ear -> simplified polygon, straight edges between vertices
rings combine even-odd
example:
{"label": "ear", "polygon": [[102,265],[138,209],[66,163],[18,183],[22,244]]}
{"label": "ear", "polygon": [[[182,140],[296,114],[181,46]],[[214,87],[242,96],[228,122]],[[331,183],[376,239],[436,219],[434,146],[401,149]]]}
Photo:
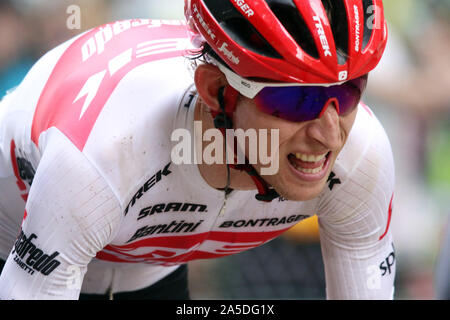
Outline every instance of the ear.
{"label": "ear", "polygon": [[219,68],[213,65],[204,64],[199,66],[198,66],[195,72],[194,81],[198,92],[201,99],[206,103],[208,107],[215,111],[219,111],[220,109],[218,98],[218,93],[220,88],[227,85],[226,77],[219,69]]}

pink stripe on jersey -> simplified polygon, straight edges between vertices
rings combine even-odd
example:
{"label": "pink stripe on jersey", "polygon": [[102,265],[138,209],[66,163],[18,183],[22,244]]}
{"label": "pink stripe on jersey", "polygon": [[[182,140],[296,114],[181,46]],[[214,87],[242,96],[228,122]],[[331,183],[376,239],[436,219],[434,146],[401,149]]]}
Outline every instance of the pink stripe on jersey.
{"label": "pink stripe on jersey", "polygon": [[372,118],[373,117],[373,113],[369,107],[363,102],[361,100],[360,104],[369,114]]}
{"label": "pink stripe on jersey", "polygon": [[392,212],[392,206],[394,194],[393,194],[390,201],[388,212],[388,218],[387,225],[385,231],[382,236],[380,236],[379,240],[382,240],[388,232],[391,220]]}

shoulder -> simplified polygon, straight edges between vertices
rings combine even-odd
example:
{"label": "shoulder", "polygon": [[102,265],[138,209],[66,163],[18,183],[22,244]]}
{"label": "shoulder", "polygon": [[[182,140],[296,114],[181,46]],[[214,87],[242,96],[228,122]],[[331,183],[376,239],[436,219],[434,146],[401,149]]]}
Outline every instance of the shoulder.
{"label": "shoulder", "polygon": [[339,155],[328,181],[328,186],[321,195],[322,199],[322,211],[326,211],[324,203],[332,204],[336,201],[329,201],[334,199],[349,211],[367,204],[377,202],[385,204],[389,204],[394,188],[395,181],[394,160],[390,142],[388,137],[383,127],[372,110],[361,102],[356,119],[347,141],[343,149]]}
{"label": "shoulder", "polygon": [[[165,24],[153,22],[149,20],[126,20],[105,25],[88,31],[71,41],[60,55],[49,76],[40,94],[35,111],[32,130],[32,140],[38,145],[40,134],[51,126],[56,127],[69,137],[79,148],[83,147],[99,115],[118,87],[125,79],[131,84],[131,88],[127,92],[121,91],[126,97],[117,97],[122,102],[135,102],[133,98],[139,90],[147,92],[158,90],[157,83],[170,76],[174,83],[177,78],[173,72],[174,68],[164,69],[163,65],[167,66],[167,61],[173,59],[181,59],[187,53],[189,40],[185,26],[180,23],[176,24]],[[139,68],[141,72],[133,72]]]}
{"label": "shoulder", "polygon": [[356,119],[347,141],[343,149],[337,159],[334,170],[345,180],[359,174],[365,174],[369,176],[373,176],[382,173],[390,177],[393,173],[394,167],[394,163],[390,141],[383,127],[372,110],[362,102],[359,107]]}
{"label": "shoulder", "polygon": [[169,132],[176,114],[176,109],[183,94],[192,82],[192,77],[186,56],[190,43],[185,24],[178,21],[127,20],[112,23],[90,30],[71,42],[59,58],[50,75],[37,104],[33,121],[31,138],[42,150],[49,141],[44,133],[52,127],[69,139],[76,148],[86,156],[113,187],[126,189],[153,166],[159,167],[159,161],[167,161],[158,156],[170,145],[165,141],[171,138]]}

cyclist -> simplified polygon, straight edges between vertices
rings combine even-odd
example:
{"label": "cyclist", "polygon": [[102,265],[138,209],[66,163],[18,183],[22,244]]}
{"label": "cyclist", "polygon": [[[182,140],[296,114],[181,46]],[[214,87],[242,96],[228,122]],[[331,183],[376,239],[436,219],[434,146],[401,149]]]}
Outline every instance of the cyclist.
{"label": "cyclist", "polygon": [[[387,36],[381,1],[320,1],[248,0],[237,1],[193,0],[185,3],[187,23],[172,21],[131,20],[108,24],[84,33],[49,52],[36,64],[19,87],[4,99],[0,108],[0,254],[6,261],[0,277],[0,297],[18,299],[132,298],[165,299],[188,299],[186,263],[195,259],[217,258],[250,249],[273,239],[306,217],[318,215],[328,299],[390,299],[394,295],[395,255],[389,226],[392,208],[394,180],[393,158],[388,138],[373,112],[360,101],[370,72],[381,59]],[[270,139],[258,138],[259,148],[268,148],[277,164],[273,172],[267,173],[267,161],[251,161],[254,151],[248,145],[225,149],[236,139],[227,129],[270,133]],[[194,142],[192,154],[201,155],[190,162],[175,160],[190,154],[189,149],[180,150],[174,132],[189,133]],[[210,132],[225,143],[212,154],[222,162],[202,159],[201,147],[210,147],[208,136]],[[192,78],[189,58],[196,57]],[[243,154],[245,162],[233,161]]]}

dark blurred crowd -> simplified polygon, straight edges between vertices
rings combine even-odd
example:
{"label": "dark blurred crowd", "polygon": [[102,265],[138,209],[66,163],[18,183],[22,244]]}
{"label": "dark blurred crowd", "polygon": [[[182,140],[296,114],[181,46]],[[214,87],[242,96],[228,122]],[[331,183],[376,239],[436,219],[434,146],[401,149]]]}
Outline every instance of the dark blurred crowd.
{"label": "dark blurred crowd", "polygon": [[[366,99],[385,127],[392,143],[396,165],[397,183],[392,224],[398,257],[397,298],[411,299],[433,299],[437,297],[445,297],[450,269],[445,252],[446,240],[450,238],[445,228],[450,211],[450,81],[450,0],[385,0],[385,7],[390,33],[387,51],[378,69],[371,74],[368,91]],[[183,18],[183,0],[158,1],[148,0],[56,0],[0,0],[0,99],[6,92],[19,84],[35,61],[52,48],[78,34],[98,25],[115,20],[130,18]],[[324,298],[324,280],[317,235],[317,226],[304,229],[298,228],[287,237],[246,253],[212,262],[192,263],[192,277],[216,278],[222,274],[221,280],[212,285],[210,281],[195,281],[206,285],[193,288],[193,297],[216,298],[309,298]],[[66,9],[71,5],[77,5],[81,10],[81,23],[79,29],[71,29],[66,25],[70,14]],[[284,255],[278,260],[287,272],[280,271],[277,264],[264,264],[264,255],[275,254],[274,250]],[[237,270],[233,273],[226,272],[243,265],[250,266],[247,270]],[[293,258],[297,253],[306,263],[302,264]],[[279,241],[285,241],[286,249],[278,249]],[[317,236],[313,237],[304,235],[312,232]],[[297,269],[288,269],[294,263]]]}
{"label": "dark blurred crowd", "polygon": [[[0,97],[4,95],[7,91],[19,84],[31,66],[45,53],[59,44],[67,40],[83,31],[108,21],[108,13],[105,9],[105,1],[96,0],[92,1],[84,0],[73,1],[63,0],[52,1],[48,0],[0,0]],[[75,4],[90,10],[83,10],[81,17],[81,29],[68,29],[67,22],[69,15],[66,11],[70,4]]]}

